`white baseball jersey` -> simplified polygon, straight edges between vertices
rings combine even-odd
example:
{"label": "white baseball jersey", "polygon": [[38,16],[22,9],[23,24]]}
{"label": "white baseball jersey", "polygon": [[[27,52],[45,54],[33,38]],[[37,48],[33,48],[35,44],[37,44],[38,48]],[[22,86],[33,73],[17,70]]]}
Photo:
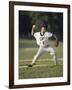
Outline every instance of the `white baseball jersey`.
{"label": "white baseball jersey", "polygon": [[36,38],[37,45],[42,46],[44,46],[49,45],[49,41],[48,41],[50,37],[52,37],[53,34],[49,32],[45,32],[44,35],[41,35],[40,32],[38,32],[34,33],[35,40]]}

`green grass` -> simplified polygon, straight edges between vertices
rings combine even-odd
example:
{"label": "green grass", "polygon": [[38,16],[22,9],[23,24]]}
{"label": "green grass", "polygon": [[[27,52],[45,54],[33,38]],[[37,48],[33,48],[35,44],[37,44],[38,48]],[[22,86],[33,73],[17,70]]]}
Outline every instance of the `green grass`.
{"label": "green grass", "polygon": [[[58,62],[57,66],[54,65],[52,59],[52,58],[49,53],[45,53],[43,56],[38,59],[35,66],[31,67],[32,68],[25,67],[23,67],[27,65],[25,64],[30,64],[31,63],[33,58],[37,52],[38,48],[40,48],[36,45],[36,41],[34,40],[20,40],[19,43],[19,79],[34,78],[39,78],[54,77],[62,77],[63,75],[63,60],[62,60],[58,60],[61,58],[62,59],[63,57],[63,43],[61,42],[60,41],[59,46],[60,47],[56,48],[55,49],[57,53]],[[50,45],[54,47],[54,41],[50,41]],[[41,66],[38,66],[36,65],[40,65]]]}

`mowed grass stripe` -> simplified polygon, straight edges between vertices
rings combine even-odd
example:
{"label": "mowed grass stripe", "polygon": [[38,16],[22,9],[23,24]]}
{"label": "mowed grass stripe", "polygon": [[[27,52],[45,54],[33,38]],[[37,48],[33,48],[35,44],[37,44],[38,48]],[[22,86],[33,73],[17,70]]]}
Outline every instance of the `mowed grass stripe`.
{"label": "mowed grass stripe", "polygon": [[[42,65],[43,64],[47,65],[50,64],[48,65],[53,64],[53,60],[52,59],[48,60],[49,59],[46,60],[42,59],[41,61],[41,59],[37,61],[36,64],[38,65]],[[27,61],[26,59],[24,62],[24,60],[20,62],[19,61],[19,66],[25,66],[27,64],[31,64],[32,61],[30,60]],[[62,64],[63,63],[61,59],[59,61],[58,59],[58,64]]]}
{"label": "mowed grass stripe", "polygon": [[[52,61],[52,59],[40,59],[37,61]],[[29,59],[26,59],[18,61],[21,62],[28,61],[26,62],[31,61],[33,60],[31,59],[27,60]],[[62,58],[58,58],[58,62],[60,60],[61,61],[64,59]]]}
{"label": "mowed grass stripe", "polygon": [[[33,66],[33,69],[34,67],[47,67],[48,65],[44,65],[43,63],[42,65],[35,65]],[[30,68],[26,64],[25,66],[19,66],[19,68]],[[52,65],[49,65],[49,66],[57,66],[52,64]],[[61,67],[62,65],[60,65]],[[31,68],[31,67],[30,67]]]}
{"label": "mowed grass stripe", "polygon": [[[52,62],[37,62],[34,64],[39,65],[44,65],[42,64],[47,65],[54,65],[54,62],[50,61]],[[26,63],[28,62],[24,63],[20,63],[19,66],[26,66],[27,64],[31,64],[31,62]],[[64,63],[60,61],[60,62],[57,63],[61,65]]]}

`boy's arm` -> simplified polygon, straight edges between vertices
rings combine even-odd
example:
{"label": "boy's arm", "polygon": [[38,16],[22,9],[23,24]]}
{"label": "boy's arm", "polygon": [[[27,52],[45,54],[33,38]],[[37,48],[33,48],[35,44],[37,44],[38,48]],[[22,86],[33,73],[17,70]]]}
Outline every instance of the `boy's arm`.
{"label": "boy's arm", "polygon": [[35,31],[35,27],[37,26],[33,25],[32,28],[31,35],[33,36]]}
{"label": "boy's arm", "polygon": [[55,46],[58,47],[59,43],[58,39],[56,35],[53,35],[53,37],[54,37],[56,41],[55,42]]}

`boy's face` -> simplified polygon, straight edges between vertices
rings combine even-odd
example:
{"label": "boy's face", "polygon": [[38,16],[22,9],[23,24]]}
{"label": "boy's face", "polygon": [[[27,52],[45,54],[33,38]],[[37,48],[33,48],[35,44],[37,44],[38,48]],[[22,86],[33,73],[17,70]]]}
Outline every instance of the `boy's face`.
{"label": "boy's face", "polygon": [[47,30],[46,29],[45,27],[41,27],[41,33],[43,33]]}

